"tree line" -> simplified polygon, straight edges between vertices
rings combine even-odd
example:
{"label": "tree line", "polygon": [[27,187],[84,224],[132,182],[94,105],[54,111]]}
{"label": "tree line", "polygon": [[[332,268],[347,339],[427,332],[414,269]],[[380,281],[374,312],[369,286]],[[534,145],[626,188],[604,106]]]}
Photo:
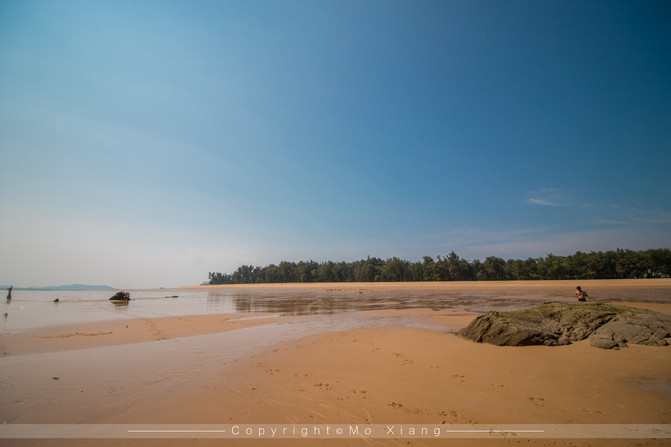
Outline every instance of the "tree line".
{"label": "tree line", "polygon": [[480,260],[466,261],[453,252],[446,256],[439,256],[435,259],[426,255],[421,261],[413,262],[394,257],[385,260],[375,257],[352,262],[320,262],[311,261],[289,262],[285,261],[263,267],[242,264],[233,274],[209,272],[209,284],[291,283],[327,282],[458,281],[599,279],[657,278],[671,276],[671,249],[655,249],[640,251],[618,249],[614,251],[584,253],[580,251],[568,256],[557,256],[549,253],[546,257],[506,260],[493,256]]}

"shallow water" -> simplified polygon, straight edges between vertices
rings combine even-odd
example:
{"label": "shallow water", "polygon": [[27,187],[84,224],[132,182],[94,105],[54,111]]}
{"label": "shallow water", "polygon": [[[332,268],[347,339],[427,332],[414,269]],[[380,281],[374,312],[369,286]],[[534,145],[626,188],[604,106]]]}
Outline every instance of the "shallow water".
{"label": "shallow water", "polygon": [[139,412],[147,417],[158,417],[172,413],[161,406],[153,407],[152,399],[179,391],[193,393],[193,387],[206,388],[220,382],[230,367],[272,347],[292,342],[313,334],[387,327],[412,327],[442,330],[455,329],[448,326],[426,323],[427,316],[386,316],[368,312],[345,312],[283,319],[266,324],[226,332],[120,345],[33,354],[11,355],[0,359],[0,420],[12,423],[88,423],[123,419],[127,413]]}
{"label": "shallow water", "polygon": [[[325,315],[353,311],[426,308],[437,310],[447,309],[477,312],[512,310],[531,306],[545,301],[573,299],[571,290],[517,290],[513,289],[493,290],[379,290],[363,286],[359,289],[343,289],[315,290],[274,288],[254,289],[156,289],[130,291],[132,300],[128,303],[117,303],[108,301],[114,291],[50,291],[14,290],[12,302],[0,304],[1,311],[4,315],[0,320],[0,328],[4,334],[49,326],[137,318],[154,318],[191,315],[258,312],[283,315]],[[619,288],[611,290],[599,290],[597,294],[591,294],[589,298],[611,302],[626,301],[671,302],[671,289],[653,289]]]}
{"label": "shallow water", "polygon": [[[215,313],[232,313],[236,310],[229,301],[208,300],[207,294],[199,291],[158,289],[131,291],[131,303],[112,302],[108,300],[116,292],[112,291],[48,291],[14,290],[12,302],[0,304],[0,310],[4,315],[0,322],[3,332],[12,332],[49,326],[137,318],[148,318]],[[59,299],[58,303],[53,301]]]}

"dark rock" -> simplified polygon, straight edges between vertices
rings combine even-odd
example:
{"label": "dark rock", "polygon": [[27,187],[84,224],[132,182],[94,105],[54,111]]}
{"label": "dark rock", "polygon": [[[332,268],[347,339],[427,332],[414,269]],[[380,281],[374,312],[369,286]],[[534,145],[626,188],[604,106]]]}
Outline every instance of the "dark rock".
{"label": "dark rock", "polygon": [[130,294],[127,292],[122,292],[120,291],[110,298],[110,301],[130,301]]}
{"label": "dark rock", "polygon": [[666,345],[671,329],[671,315],[641,309],[597,303],[566,303],[554,302],[543,304],[534,308],[510,312],[490,312],[477,318],[458,333],[464,337],[479,342],[484,342],[501,346],[545,345],[565,345],[585,339],[591,335],[591,346],[607,349],[624,346],[628,343],[651,345]]}

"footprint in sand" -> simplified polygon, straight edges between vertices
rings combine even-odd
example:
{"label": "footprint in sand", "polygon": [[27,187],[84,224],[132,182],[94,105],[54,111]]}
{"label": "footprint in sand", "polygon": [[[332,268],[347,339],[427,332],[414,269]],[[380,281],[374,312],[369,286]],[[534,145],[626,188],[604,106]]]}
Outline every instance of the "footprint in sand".
{"label": "footprint in sand", "polygon": [[544,398],[540,397],[532,396],[527,396],[527,400],[528,399],[534,403],[534,405],[544,407]]}
{"label": "footprint in sand", "polygon": [[104,335],[111,335],[114,333],[112,332],[101,332],[91,333],[75,332],[75,333],[47,336],[41,336],[37,338],[41,338],[49,339],[56,338],[66,338],[82,336],[88,337]]}
{"label": "footprint in sand", "polygon": [[399,403],[393,402],[387,405],[390,406],[394,408],[399,408],[403,407],[403,404]]}
{"label": "footprint in sand", "polygon": [[398,353],[394,353],[395,356],[401,359],[401,366],[411,365],[414,364],[414,361],[413,361],[402,354]]}
{"label": "footprint in sand", "polygon": [[[458,417],[458,413],[456,411],[452,410],[449,413],[445,411],[441,411],[437,412],[437,415],[445,417],[449,416],[450,417],[454,419],[455,419]],[[445,422],[444,420],[443,423]]]}
{"label": "footprint in sand", "polygon": [[603,412],[599,410],[594,410],[585,408],[581,408],[581,410],[588,413],[599,414],[603,414]]}
{"label": "footprint in sand", "polygon": [[168,339],[168,336],[161,330],[158,327],[152,320],[148,319],[144,319],[144,322],[152,333],[153,336],[156,337],[155,340],[163,340]]}

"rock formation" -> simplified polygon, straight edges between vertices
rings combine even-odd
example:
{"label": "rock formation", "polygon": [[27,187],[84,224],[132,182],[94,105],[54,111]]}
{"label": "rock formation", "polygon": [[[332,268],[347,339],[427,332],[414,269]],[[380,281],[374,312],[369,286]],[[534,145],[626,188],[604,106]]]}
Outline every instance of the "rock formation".
{"label": "rock formation", "polygon": [[533,308],[510,312],[490,312],[477,318],[458,333],[464,337],[479,342],[484,342],[502,346],[546,345],[565,345],[590,337],[592,346],[606,349],[624,347],[628,343],[648,345],[667,345],[671,330],[671,315],[643,309],[596,303],[571,303],[551,302]]}
{"label": "rock formation", "polygon": [[110,301],[130,301],[130,295],[128,292],[124,292],[120,291],[110,298]]}

